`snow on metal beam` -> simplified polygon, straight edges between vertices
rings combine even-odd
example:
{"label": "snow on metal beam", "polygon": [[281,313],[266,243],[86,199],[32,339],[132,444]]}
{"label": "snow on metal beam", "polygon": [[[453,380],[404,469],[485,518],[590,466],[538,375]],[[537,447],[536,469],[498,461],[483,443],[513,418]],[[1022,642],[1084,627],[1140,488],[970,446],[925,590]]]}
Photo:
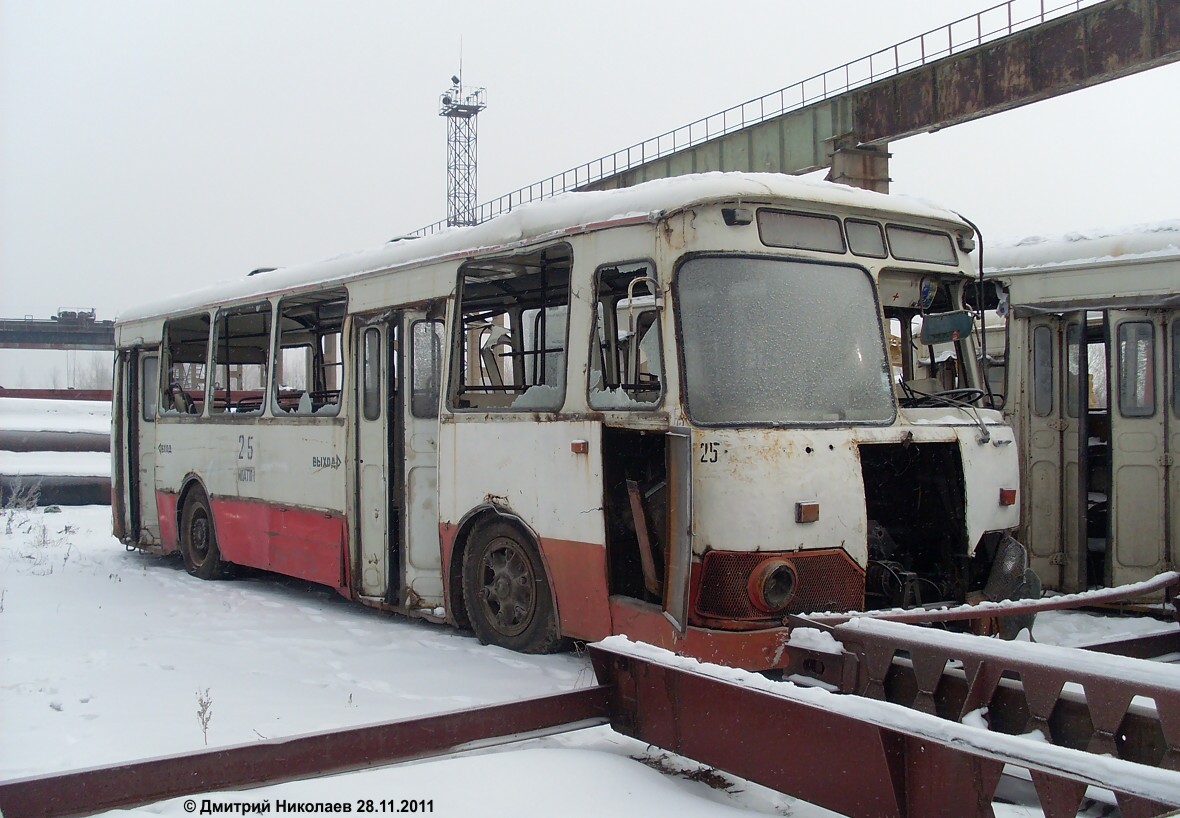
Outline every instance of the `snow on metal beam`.
{"label": "snow on metal beam", "polygon": [[1033,781],[1046,815],[1074,815],[1087,785],[1113,790],[1124,816],[1156,815],[1180,804],[1180,773],[991,731],[869,699],[777,682],[740,670],[704,664],[617,636],[589,648],[599,683],[610,687],[611,725],[616,731],[843,814],[893,816],[992,815],[991,803],[1004,765],[1026,770]]}

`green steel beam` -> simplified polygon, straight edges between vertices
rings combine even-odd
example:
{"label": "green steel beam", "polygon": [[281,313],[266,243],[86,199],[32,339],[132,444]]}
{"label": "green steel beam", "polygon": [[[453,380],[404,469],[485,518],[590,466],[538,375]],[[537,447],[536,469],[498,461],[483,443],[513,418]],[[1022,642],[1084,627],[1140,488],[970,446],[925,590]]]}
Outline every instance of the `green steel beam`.
{"label": "green steel beam", "polygon": [[897,139],[962,123],[1180,60],[1180,0],[1109,0],[1073,13],[929,63],[891,77],[691,147],[579,188],[589,191],[624,187],[657,178],[711,170],[800,174],[828,167],[837,144],[883,145]]}

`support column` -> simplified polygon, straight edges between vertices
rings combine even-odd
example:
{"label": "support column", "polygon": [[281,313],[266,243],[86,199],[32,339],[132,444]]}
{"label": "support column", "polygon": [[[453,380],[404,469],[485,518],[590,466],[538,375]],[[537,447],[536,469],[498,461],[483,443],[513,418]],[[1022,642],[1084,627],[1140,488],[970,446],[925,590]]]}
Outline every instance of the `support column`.
{"label": "support column", "polygon": [[889,193],[889,181],[888,166],[890,155],[886,145],[872,146],[858,146],[853,139],[843,138],[835,142],[831,157],[830,168],[826,180],[883,193]]}

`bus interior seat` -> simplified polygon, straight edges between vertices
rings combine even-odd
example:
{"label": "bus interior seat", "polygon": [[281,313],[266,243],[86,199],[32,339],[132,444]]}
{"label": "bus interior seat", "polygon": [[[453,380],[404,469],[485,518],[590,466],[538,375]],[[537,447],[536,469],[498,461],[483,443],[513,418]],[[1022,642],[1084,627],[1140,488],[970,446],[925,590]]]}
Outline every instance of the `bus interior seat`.
{"label": "bus interior seat", "polygon": [[196,407],[195,402],[189,393],[188,393],[177,383],[173,382],[167,388],[165,394],[171,403],[173,409],[179,413],[184,414],[196,414]]}
{"label": "bus interior seat", "polygon": [[511,352],[512,344],[512,338],[511,331],[504,327],[493,325],[482,343],[480,351],[480,358],[490,386],[503,387],[503,377],[499,363],[496,358],[495,348],[499,346],[506,346]]}

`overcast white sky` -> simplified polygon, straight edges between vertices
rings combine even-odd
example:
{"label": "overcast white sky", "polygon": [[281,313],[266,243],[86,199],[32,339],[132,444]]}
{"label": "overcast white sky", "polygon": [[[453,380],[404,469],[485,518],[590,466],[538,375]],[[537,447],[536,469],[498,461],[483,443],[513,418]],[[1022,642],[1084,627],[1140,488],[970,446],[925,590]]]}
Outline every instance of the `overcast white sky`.
{"label": "overcast white sky", "polygon": [[[0,317],[48,316],[60,308],[93,308],[105,319],[132,305],[267,266],[282,266],[373,245],[446,216],[445,120],[437,116],[439,98],[462,59],[464,83],[487,86],[488,109],[479,118],[479,199],[483,201],[985,8],[981,0],[862,0],[717,4],[711,0],[602,0],[593,3],[354,0],[331,3],[308,0],[0,0]],[[965,213],[991,239],[1176,218],[1180,171],[1173,146],[1180,127],[1180,65],[1172,65],[1004,114],[892,144],[893,192],[921,195]],[[12,385],[16,378],[9,357],[0,360],[0,383]]]}

